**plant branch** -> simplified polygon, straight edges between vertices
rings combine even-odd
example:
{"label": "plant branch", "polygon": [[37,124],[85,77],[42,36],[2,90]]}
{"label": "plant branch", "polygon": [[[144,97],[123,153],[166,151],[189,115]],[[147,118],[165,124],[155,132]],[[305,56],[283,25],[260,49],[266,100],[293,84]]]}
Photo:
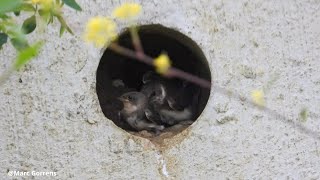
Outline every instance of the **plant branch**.
{"label": "plant branch", "polygon": [[130,28],[130,32],[132,39],[133,44],[135,49],[139,54],[138,55],[140,56],[144,54],[144,51],[142,46],[141,41],[139,37],[138,31],[136,26],[131,26]]}
{"label": "plant branch", "polygon": [[[210,89],[211,87],[211,83],[208,81],[181,70],[173,67],[171,67],[168,71],[167,75],[165,76],[170,77],[175,77],[186,80],[193,83],[198,85],[202,87]],[[113,43],[108,47],[114,51],[125,56],[132,58],[149,65],[154,67],[153,62],[153,58],[149,56],[144,54],[140,54],[132,50],[119,45],[115,43]]]}
{"label": "plant branch", "polygon": [[267,107],[263,107],[259,106],[251,100],[246,98],[244,98],[239,94],[223,88],[222,87],[214,86],[213,87],[214,91],[212,92],[217,92],[233,98],[233,99],[237,99],[245,102],[251,106],[255,108],[259,108],[260,110],[265,112],[271,116],[278,119],[284,123],[287,124],[293,128],[296,129],[305,134],[308,135],[313,138],[320,141],[320,136],[319,132],[314,131],[302,125],[301,123],[293,121],[293,120],[280,113],[275,110],[271,109]]}
{"label": "plant branch", "polygon": [[[317,140],[320,140],[320,134],[317,132],[307,128],[300,123],[299,122],[295,122],[292,120],[274,110],[270,109],[271,108],[258,106],[252,100],[245,98],[244,98],[239,94],[223,88],[216,86],[212,86],[214,90],[214,92],[217,92],[225,95],[245,102],[251,106],[259,109],[274,117],[279,119],[283,122],[305,134],[308,135]],[[210,82],[200,78],[192,75],[179,69],[178,69],[171,67],[168,72],[166,76],[173,77],[177,77],[191,82],[199,85],[206,88],[210,88],[211,84]],[[147,64],[153,66],[153,58],[150,57],[144,54],[143,53],[141,57],[134,51],[124,47],[120,46],[116,43],[112,43],[109,47],[114,51],[118,53],[131,58],[136,59],[139,61]]]}

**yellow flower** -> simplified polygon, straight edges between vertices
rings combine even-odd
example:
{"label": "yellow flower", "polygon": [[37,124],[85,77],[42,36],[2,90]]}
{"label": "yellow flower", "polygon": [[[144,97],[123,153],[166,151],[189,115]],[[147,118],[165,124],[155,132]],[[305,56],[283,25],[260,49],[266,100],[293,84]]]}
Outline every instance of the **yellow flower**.
{"label": "yellow flower", "polygon": [[251,92],[251,96],[254,103],[258,105],[263,107],[265,105],[264,92],[261,90],[254,90]]}
{"label": "yellow flower", "polygon": [[157,72],[161,74],[165,74],[171,66],[171,62],[167,54],[161,54],[160,56],[154,59],[153,63],[155,67]]}
{"label": "yellow flower", "polygon": [[106,46],[111,42],[117,38],[116,25],[112,20],[106,17],[95,17],[91,19],[87,23],[84,37],[87,42],[92,42],[98,47],[102,47]]}
{"label": "yellow flower", "polygon": [[136,3],[124,3],[124,4],[116,8],[113,12],[113,16],[119,19],[124,20],[128,19],[130,20],[138,16],[141,12],[142,8],[140,4]]}

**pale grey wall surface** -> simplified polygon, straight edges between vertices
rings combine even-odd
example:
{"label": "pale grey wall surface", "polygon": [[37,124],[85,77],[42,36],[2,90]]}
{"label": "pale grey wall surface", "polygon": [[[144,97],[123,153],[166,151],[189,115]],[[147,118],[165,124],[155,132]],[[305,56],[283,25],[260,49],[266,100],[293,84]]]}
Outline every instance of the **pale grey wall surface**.
{"label": "pale grey wall surface", "polygon": [[[29,64],[21,71],[12,76],[8,82],[0,88],[0,175],[1,179],[11,179],[7,174],[7,170],[32,171],[56,171],[58,176],[47,178],[61,179],[231,179],[320,179],[320,141],[304,133],[284,122],[242,102],[217,93],[213,89],[208,105],[196,123],[180,134],[170,139],[166,139],[162,147],[155,146],[148,140],[134,136],[120,129],[104,116],[100,109],[95,90],[95,74],[101,55],[99,50],[83,42],[81,37],[85,23],[92,15],[109,15],[114,7],[125,1],[86,0],[77,0],[84,10],[79,13],[66,8],[65,17],[74,31],[75,37],[68,34],[58,38],[58,24],[44,33],[37,31],[32,38],[47,40],[40,56]],[[171,0],[155,1],[141,1],[144,8],[144,16],[139,20],[140,24],[157,23],[174,28],[189,36],[200,45],[209,61],[214,84],[238,92],[248,98],[251,90],[265,87],[270,81],[275,80],[270,89],[266,92],[267,106],[297,122],[300,108],[308,107],[310,116],[303,125],[312,130],[320,133],[320,119],[317,115],[320,111],[320,0],[254,0],[201,0],[175,1]],[[11,45],[7,45],[0,53],[0,73],[10,65],[16,54]],[[45,179],[43,176],[34,179]]]}

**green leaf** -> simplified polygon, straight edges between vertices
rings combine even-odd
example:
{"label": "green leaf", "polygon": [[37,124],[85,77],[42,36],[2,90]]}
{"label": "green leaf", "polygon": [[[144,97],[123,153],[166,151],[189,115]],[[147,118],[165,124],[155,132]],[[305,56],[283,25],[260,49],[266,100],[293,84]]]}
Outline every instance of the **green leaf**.
{"label": "green leaf", "polygon": [[32,16],[24,21],[23,25],[22,26],[22,31],[26,34],[28,34],[34,31],[36,27],[36,18],[34,14],[33,16]]}
{"label": "green leaf", "polygon": [[21,6],[21,5],[23,1],[21,0],[0,0],[0,14],[4,14],[4,13],[13,11],[20,6]]}
{"label": "green leaf", "polygon": [[19,51],[21,51],[29,47],[29,45],[26,39],[22,38],[12,38],[10,41],[11,43],[15,48],[16,49]]}
{"label": "green leaf", "polygon": [[0,33],[0,51],[2,49],[2,45],[6,43],[8,39],[8,35],[4,33]]}
{"label": "green leaf", "polygon": [[59,21],[61,25],[61,27],[62,25],[64,29],[65,28],[69,33],[73,35],[73,33],[69,26],[67,25],[65,21],[61,15],[56,15],[56,16]]}
{"label": "green leaf", "polygon": [[49,12],[42,9],[39,9],[38,12],[41,17],[42,17],[46,20],[49,13]]}
{"label": "green leaf", "polygon": [[39,10],[38,11],[39,14],[45,22],[49,24],[50,22],[51,15],[50,11],[46,11],[46,10],[41,9]]}
{"label": "green leaf", "polygon": [[64,33],[66,29],[65,30],[64,26],[61,25],[60,30],[60,36],[61,38]]}
{"label": "green leaf", "polygon": [[17,16],[21,15],[20,14],[20,11],[16,11],[13,13]]}
{"label": "green leaf", "polygon": [[63,0],[63,4],[64,3],[70,7],[78,11],[82,11],[81,7],[79,6],[75,0]]}
{"label": "green leaf", "polygon": [[37,42],[37,43],[19,52],[18,56],[17,57],[16,61],[14,65],[14,68],[17,70],[30,61],[30,60],[38,55],[39,51],[43,44],[42,42]]}
{"label": "green leaf", "polygon": [[54,17],[52,13],[50,13],[48,24],[53,23]]}
{"label": "green leaf", "polygon": [[36,10],[36,9],[33,5],[25,3],[20,6],[21,7],[16,8],[16,11],[22,11],[35,12]]}
{"label": "green leaf", "polygon": [[10,17],[8,15],[4,14],[0,14],[0,18],[3,19],[8,19]]}

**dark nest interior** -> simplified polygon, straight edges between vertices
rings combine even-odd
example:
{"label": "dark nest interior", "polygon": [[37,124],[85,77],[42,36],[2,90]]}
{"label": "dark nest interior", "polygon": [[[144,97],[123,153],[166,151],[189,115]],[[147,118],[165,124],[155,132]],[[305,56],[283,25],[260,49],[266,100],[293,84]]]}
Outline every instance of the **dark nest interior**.
{"label": "dark nest interior", "polygon": [[[153,69],[154,68],[130,58],[125,57],[116,53],[109,49],[106,49],[100,61],[96,75],[97,81],[96,89],[102,111],[107,118],[111,120],[119,127],[133,134],[148,138],[156,136],[151,132],[136,132],[124,121],[119,119],[118,112],[122,109],[123,105],[117,98],[127,91],[139,91],[142,85],[142,77],[144,73]],[[205,79],[211,81],[210,71],[207,60],[201,50],[195,42],[186,36],[176,30],[170,29],[160,25],[144,25],[139,27],[139,35],[141,39],[142,45],[146,54],[152,57],[156,57],[162,52],[166,52],[170,57],[173,66],[180,69]],[[206,106],[210,93],[210,89],[202,88],[196,85],[192,85],[198,89],[198,100],[196,104],[196,110],[194,118],[192,121],[196,120]],[[128,48],[133,49],[130,34],[125,30],[118,38],[118,43],[123,46]],[[190,125],[176,125],[173,127],[168,127],[159,135],[168,134],[177,134]],[[182,80],[174,79],[166,79],[169,81],[177,82]],[[118,83],[122,81],[123,83]]]}

